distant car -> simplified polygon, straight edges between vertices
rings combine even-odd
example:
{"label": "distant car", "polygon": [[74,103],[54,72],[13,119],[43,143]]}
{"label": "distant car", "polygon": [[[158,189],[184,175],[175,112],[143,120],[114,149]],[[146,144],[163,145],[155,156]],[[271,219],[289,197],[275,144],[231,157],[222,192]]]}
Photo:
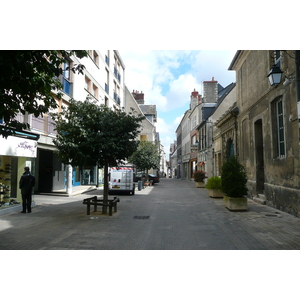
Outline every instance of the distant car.
{"label": "distant car", "polygon": [[[156,183],[159,183],[159,177],[155,175],[151,174],[148,174],[149,180],[149,181],[151,184],[152,185]],[[142,172],[137,172],[136,176],[135,177],[135,182],[137,182],[141,180],[146,180],[146,174]]]}
{"label": "distant car", "polygon": [[148,174],[150,183],[153,185],[156,183],[159,183],[160,181],[158,176],[152,174]]}
{"label": "distant car", "polygon": [[146,176],[145,173],[141,172],[137,172],[135,176],[135,180],[133,181],[137,182],[143,180],[145,180]]}

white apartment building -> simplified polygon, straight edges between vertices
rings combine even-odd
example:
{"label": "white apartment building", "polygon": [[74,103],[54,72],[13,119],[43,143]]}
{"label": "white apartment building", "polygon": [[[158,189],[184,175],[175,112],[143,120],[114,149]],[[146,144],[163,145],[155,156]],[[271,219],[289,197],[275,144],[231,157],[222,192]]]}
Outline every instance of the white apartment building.
{"label": "white apartment building", "polygon": [[[121,108],[124,104],[124,86],[125,66],[117,50],[87,50],[89,56],[79,59],[73,55],[65,62],[63,74],[60,79],[63,84],[63,95],[62,99],[58,100],[58,109],[60,110],[62,106],[68,106],[69,100],[72,98],[79,101],[83,101],[87,98],[95,101],[100,104],[104,104],[113,109]],[[35,189],[39,192],[51,192],[66,188],[66,183],[67,179],[66,172],[66,166],[61,163],[55,153],[55,147],[53,143],[53,139],[55,135],[54,127],[51,123],[51,117],[46,114],[42,117],[36,118],[33,115],[28,117],[32,132],[38,133],[40,136],[37,147],[37,156],[35,164],[36,185]],[[72,186],[85,185],[97,185],[102,183],[102,172],[95,166],[80,166],[72,168]],[[85,65],[84,74],[73,73],[68,68],[80,63]]]}

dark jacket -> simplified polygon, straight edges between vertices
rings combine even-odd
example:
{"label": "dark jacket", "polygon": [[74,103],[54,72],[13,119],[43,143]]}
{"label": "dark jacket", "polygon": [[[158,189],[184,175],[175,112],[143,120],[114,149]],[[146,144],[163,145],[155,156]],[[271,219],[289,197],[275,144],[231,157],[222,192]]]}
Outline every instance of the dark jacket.
{"label": "dark jacket", "polygon": [[19,183],[19,187],[21,190],[21,194],[31,194],[32,192],[32,188],[34,187],[35,183],[35,177],[29,172],[25,172],[22,176]]}

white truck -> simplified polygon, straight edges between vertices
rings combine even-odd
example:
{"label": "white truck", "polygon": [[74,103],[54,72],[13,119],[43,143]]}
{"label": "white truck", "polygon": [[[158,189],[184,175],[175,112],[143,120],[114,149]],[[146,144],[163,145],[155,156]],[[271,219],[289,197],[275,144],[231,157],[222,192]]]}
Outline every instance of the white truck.
{"label": "white truck", "polygon": [[109,194],[113,194],[117,192],[126,192],[129,194],[134,195],[135,193],[135,181],[134,183],[135,169],[131,166],[123,166],[121,167],[114,167],[110,168],[109,177],[109,188],[108,192]]}

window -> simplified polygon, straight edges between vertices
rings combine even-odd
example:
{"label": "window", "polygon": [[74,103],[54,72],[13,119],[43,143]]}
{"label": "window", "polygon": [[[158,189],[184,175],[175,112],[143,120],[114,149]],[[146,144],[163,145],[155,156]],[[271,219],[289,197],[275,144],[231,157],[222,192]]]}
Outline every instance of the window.
{"label": "window", "polygon": [[85,89],[88,91],[90,91],[91,80],[86,76],[85,79]]}
{"label": "window", "polygon": [[96,98],[97,99],[98,99],[98,95],[99,95],[98,91],[98,87],[86,76],[85,77],[85,88],[89,93],[90,94]]}
{"label": "window", "polygon": [[108,66],[109,64],[109,50],[107,50],[107,54],[105,56],[105,61]]}
{"label": "window", "polygon": [[71,96],[71,82],[70,67],[70,63],[67,59],[64,64],[63,75],[62,81],[63,87],[63,92]]}
{"label": "window", "polygon": [[206,126],[202,127],[199,131],[199,149],[202,150],[206,148],[207,148],[206,132]]}
{"label": "window", "polygon": [[109,93],[109,72],[106,68],[106,76],[105,91],[108,95]]}
{"label": "window", "polygon": [[121,77],[120,70],[121,69],[120,64],[116,57],[115,58],[114,73],[114,75],[120,84],[121,81]]}
{"label": "window", "polygon": [[93,55],[93,59],[96,65],[98,66],[99,64],[99,58],[97,53],[94,49]]}
{"label": "window", "polygon": [[285,143],[284,122],[284,114],[282,97],[279,98],[273,101],[272,106],[272,119],[273,135],[274,153],[274,157],[277,158],[281,158],[285,157]]}
{"label": "window", "polygon": [[92,93],[95,98],[98,99],[98,90],[97,86],[93,84],[93,93]]}

